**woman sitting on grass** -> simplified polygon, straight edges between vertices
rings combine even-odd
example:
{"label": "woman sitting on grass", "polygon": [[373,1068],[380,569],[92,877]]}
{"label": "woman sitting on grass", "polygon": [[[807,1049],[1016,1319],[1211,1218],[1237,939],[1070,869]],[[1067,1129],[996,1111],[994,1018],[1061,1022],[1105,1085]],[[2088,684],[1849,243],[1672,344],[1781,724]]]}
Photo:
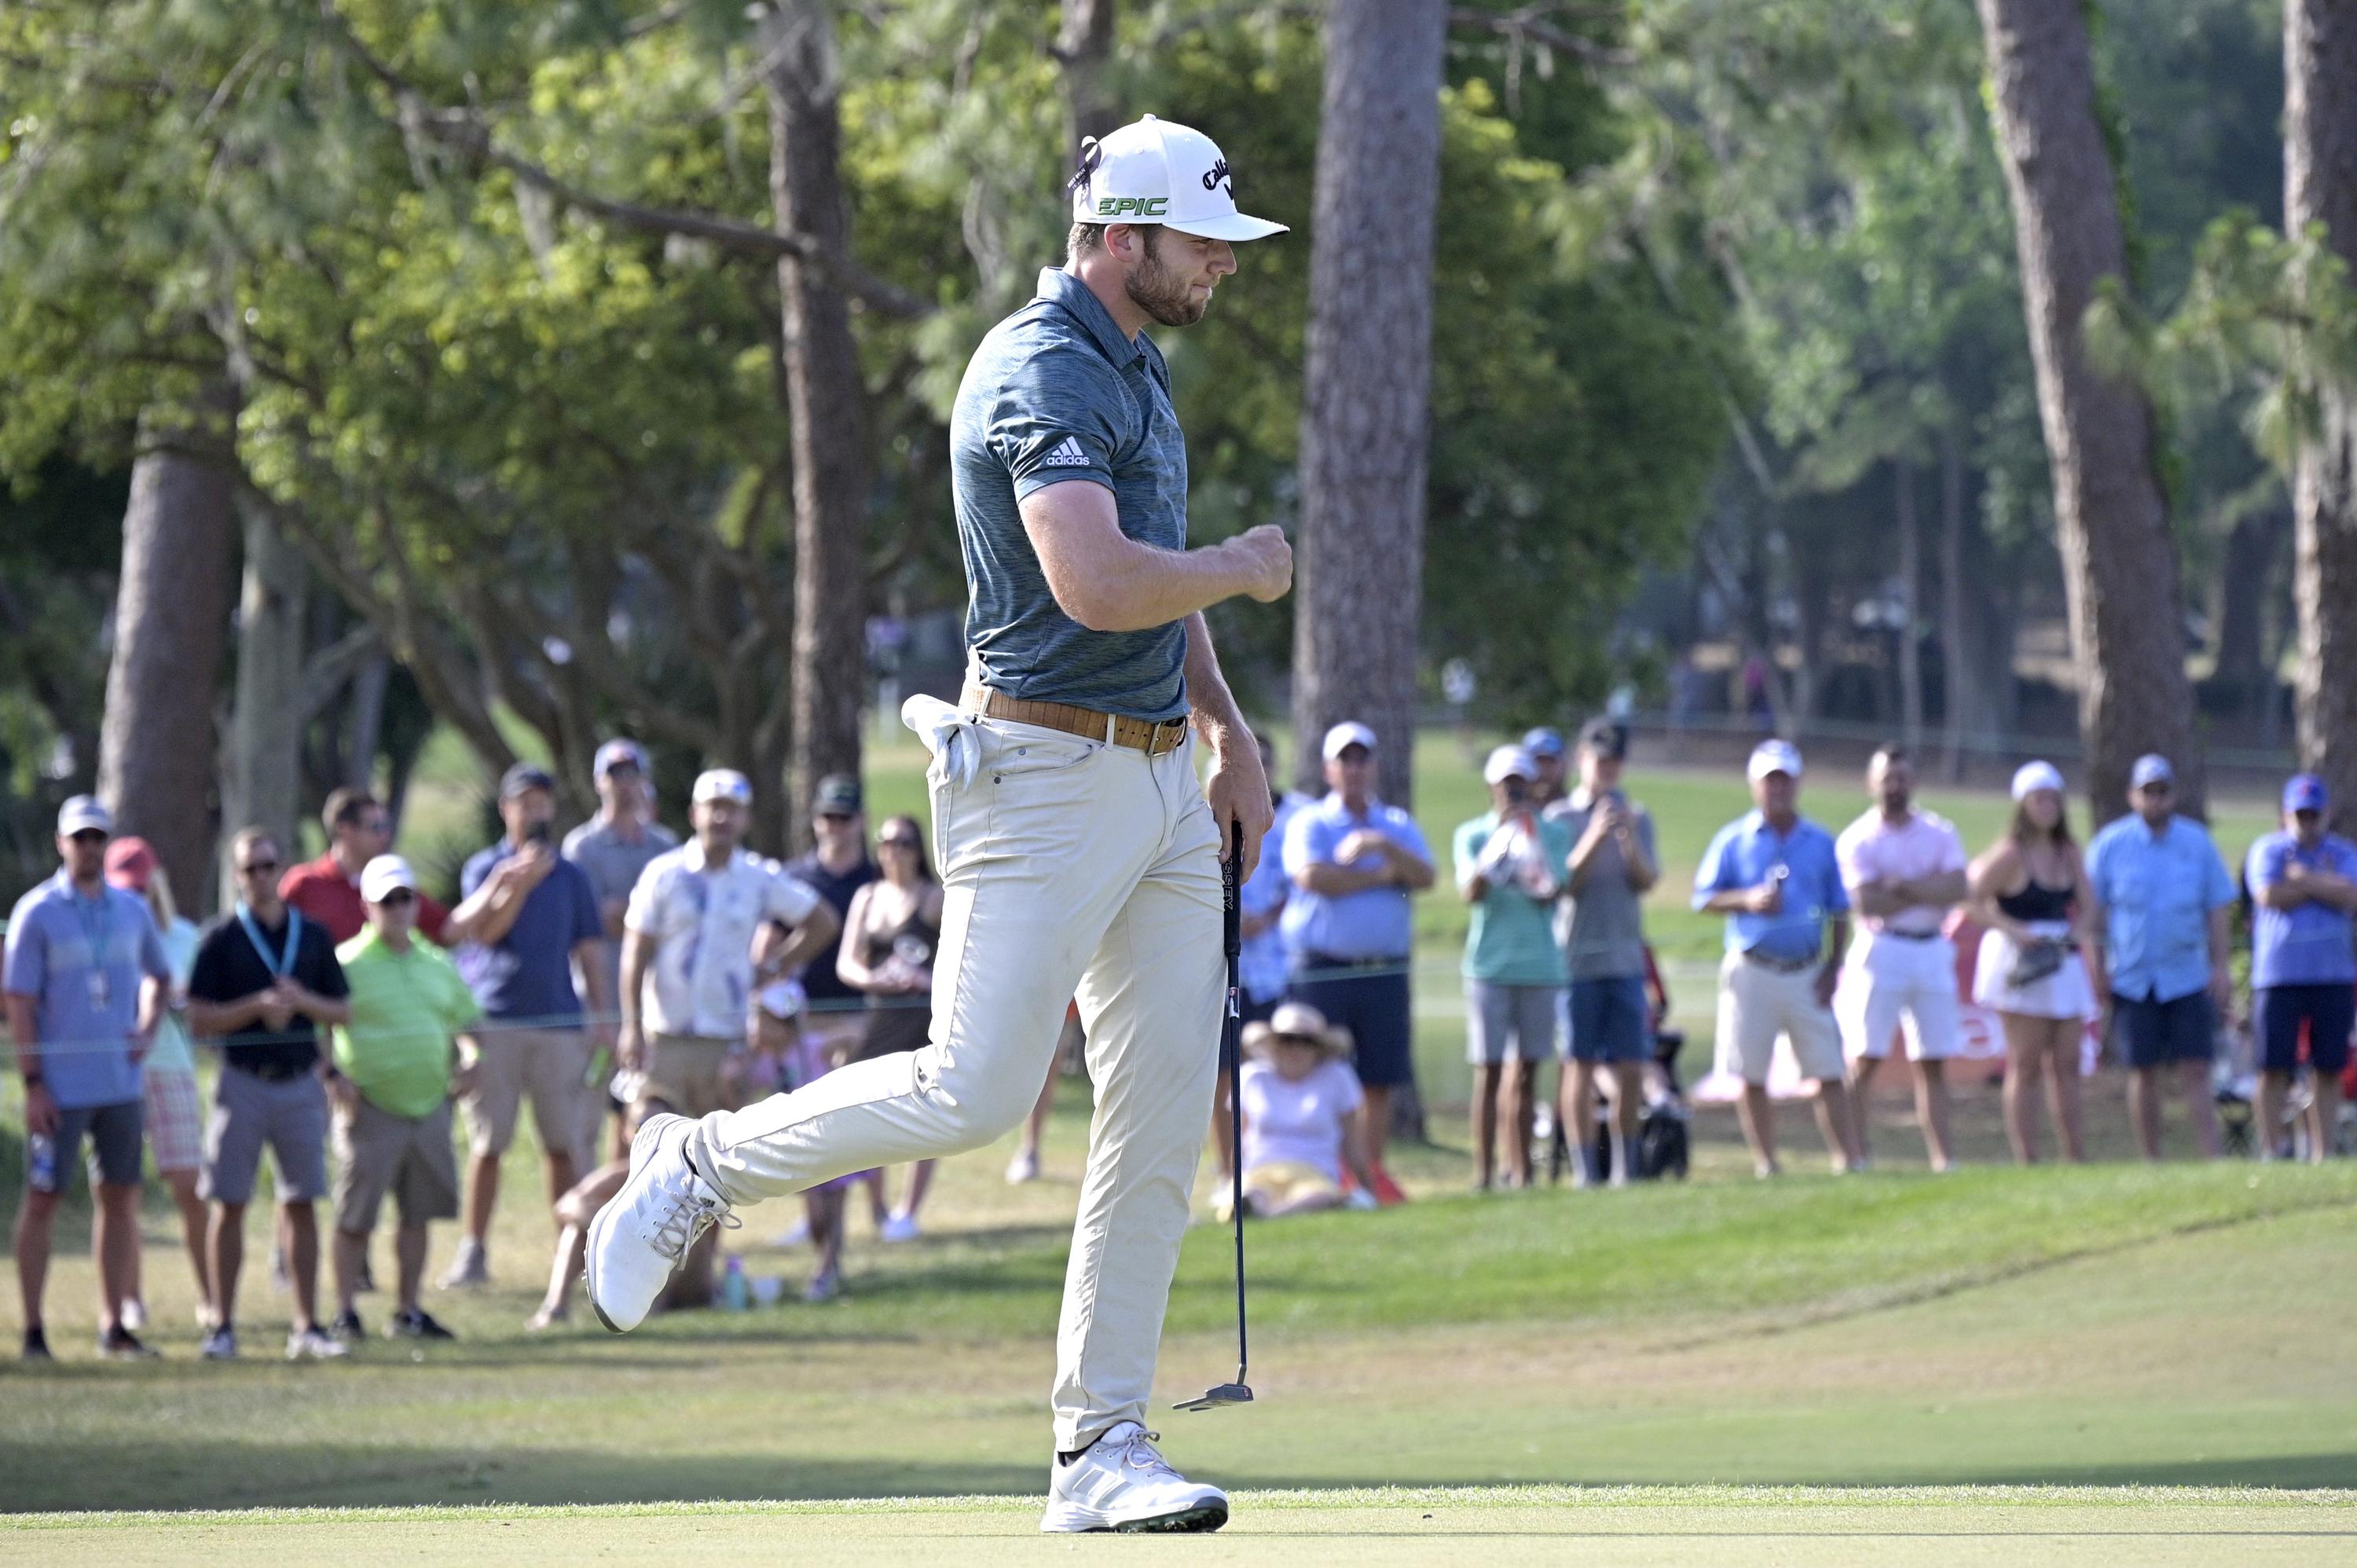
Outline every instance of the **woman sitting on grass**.
{"label": "woman sitting on grass", "polygon": [[[1240,1077],[1244,1200],[1250,1215],[1272,1217],[1332,1208],[1347,1201],[1341,1181],[1345,1163],[1359,1186],[1347,1198],[1355,1207],[1374,1207],[1362,1089],[1348,1063],[1351,1049],[1348,1031],[1329,1025],[1318,1008],[1291,1001],[1276,1007],[1270,1021],[1247,1026],[1242,1042],[1246,1059]],[[1220,1197],[1222,1220],[1228,1219],[1226,1192]]]}

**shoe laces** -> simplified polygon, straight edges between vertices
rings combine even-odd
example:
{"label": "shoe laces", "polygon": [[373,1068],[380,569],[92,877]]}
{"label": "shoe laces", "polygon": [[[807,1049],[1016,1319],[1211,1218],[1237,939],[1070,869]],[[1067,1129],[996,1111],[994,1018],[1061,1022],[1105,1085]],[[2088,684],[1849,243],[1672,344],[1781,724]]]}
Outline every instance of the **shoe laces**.
{"label": "shoe laces", "polygon": [[1159,1433],[1144,1430],[1141,1426],[1124,1442],[1122,1453],[1123,1461],[1126,1466],[1178,1479],[1178,1474],[1154,1445],[1159,1439]]}
{"label": "shoe laces", "polygon": [[669,1195],[669,1205],[657,1219],[649,1241],[659,1254],[678,1261],[706,1228],[716,1224],[727,1229],[741,1229],[742,1223],[725,1200],[687,1187]]}

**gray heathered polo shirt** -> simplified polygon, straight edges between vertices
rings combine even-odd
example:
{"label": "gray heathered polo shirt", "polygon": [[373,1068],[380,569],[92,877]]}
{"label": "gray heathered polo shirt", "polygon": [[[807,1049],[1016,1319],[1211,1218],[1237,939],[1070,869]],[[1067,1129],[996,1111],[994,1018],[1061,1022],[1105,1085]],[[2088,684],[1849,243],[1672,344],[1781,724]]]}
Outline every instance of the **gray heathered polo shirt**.
{"label": "gray heathered polo shirt", "polygon": [[961,548],[971,592],[965,635],[987,685],[1018,698],[1063,703],[1154,721],[1187,712],[1182,667],[1186,643],[1183,623],[1129,632],[1092,632],[1066,616],[1054,600],[1019,516],[1018,502],[1035,490],[1068,480],[1092,480],[1114,491],[1120,528],[1129,538],[1172,552],[1186,548],[1187,464],[1164,360],[1145,334],[1128,341],[1085,284],[1060,269],[1042,271],[1038,296],[986,334],[968,366],[951,416],[952,478]]}

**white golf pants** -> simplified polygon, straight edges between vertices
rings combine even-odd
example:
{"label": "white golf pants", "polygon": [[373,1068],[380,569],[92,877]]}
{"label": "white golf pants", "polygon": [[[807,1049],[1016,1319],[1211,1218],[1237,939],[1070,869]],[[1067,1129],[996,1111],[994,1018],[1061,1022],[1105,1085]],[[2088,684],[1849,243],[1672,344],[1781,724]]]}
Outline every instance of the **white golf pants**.
{"label": "white golf pants", "polygon": [[936,854],[947,896],[934,975],[931,1043],[919,1051],[846,1065],[798,1091],[702,1119],[687,1144],[690,1160],[734,1204],[789,1194],[855,1170],[961,1153],[995,1141],[1017,1126],[1037,1098],[1050,1066],[1067,1003],[1078,996],[1097,1103],[1061,1312],[1053,1409],[1057,1448],[1074,1450],[1122,1420],[1146,1422],[1160,1331],[1212,1098],[1223,991],[1218,836],[1194,770],[1192,739],[1159,757],[1026,724],[974,719],[980,765],[970,785],[947,781],[938,761],[930,773]]}

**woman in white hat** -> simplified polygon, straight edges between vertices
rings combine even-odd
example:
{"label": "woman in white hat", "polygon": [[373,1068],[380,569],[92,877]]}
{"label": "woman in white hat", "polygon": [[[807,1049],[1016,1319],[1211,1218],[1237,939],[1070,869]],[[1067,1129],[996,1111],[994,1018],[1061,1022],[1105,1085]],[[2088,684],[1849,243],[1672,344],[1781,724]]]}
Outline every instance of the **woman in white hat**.
{"label": "woman in white hat", "polygon": [[[1367,1138],[1363,1092],[1351,1066],[1351,1043],[1348,1030],[1329,1025],[1321,1012],[1307,1004],[1287,1001],[1277,1007],[1269,1021],[1246,1026],[1241,1044],[1246,1059],[1240,1079],[1244,1198],[1250,1213],[1265,1218],[1331,1208],[1347,1201],[1340,1180],[1346,1164],[1359,1186],[1350,1199],[1372,1207],[1373,1186]],[[1228,1219],[1226,1193],[1219,1197],[1222,1220]]]}
{"label": "woman in white hat", "polygon": [[2042,1077],[2064,1159],[2075,1163],[2083,1159],[2079,1087],[2082,1036],[2097,1006],[2079,946],[2089,908],[2083,856],[2069,829],[2064,778],[2050,763],[2033,760],[2016,772],[2011,791],[2016,808],[2004,835],[1969,868],[1973,916],[1986,930],[1975,964],[1973,1000],[2000,1015],[2008,1049],[2002,1099],[2006,1127],[2018,1163],[2031,1164],[2037,1159],[2034,1096]]}

